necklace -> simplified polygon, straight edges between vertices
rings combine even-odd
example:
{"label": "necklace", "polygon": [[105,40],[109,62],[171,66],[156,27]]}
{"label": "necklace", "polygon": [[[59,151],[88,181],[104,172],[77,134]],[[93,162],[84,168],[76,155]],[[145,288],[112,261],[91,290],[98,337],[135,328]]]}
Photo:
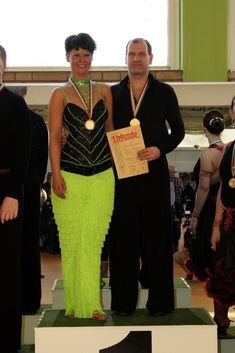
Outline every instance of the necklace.
{"label": "necklace", "polygon": [[221,141],[223,140],[219,139],[214,141],[210,143],[209,142],[209,146],[210,146],[219,142],[223,142]]}
{"label": "necklace", "polygon": [[81,79],[76,79],[72,78],[72,79],[75,84],[79,86],[88,85],[89,81],[89,79],[85,79],[79,80]]}
{"label": "necklace", "polygon": [[[81,85],[77,85],[75,81],[71,78],[70,77],[69,81],[72,87],[77,95],[81,101],[86,111],[88,118],[85,123],[85,128],[88,130],[94,130],[95,126],[95,122],[92,118],[93,104],[93,86],[91,81],[89,80],[77,80],[83,82],[79,84]],[[84,81],[88,81],[85,84]]]}
{"label": "necklace", "polygon": [[[86,106],[84,106],[86,111],[87,111],[87,107],[89,106],[89,84],[90,80],[88,79],[83,79],[83,80],[71,78],[72,81],[79,90],[82,95],[83,99],[85,100]],[[83,102],[80,97],[79,97],[82,102],[83,104]],[[76,90],[75,91],[77,94]]]}

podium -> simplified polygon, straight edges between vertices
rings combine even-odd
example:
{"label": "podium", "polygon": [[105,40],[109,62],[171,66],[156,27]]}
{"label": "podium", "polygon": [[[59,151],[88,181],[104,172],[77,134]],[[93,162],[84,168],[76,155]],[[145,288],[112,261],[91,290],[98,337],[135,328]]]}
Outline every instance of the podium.
{"label": "podium", "polygon": [[[183,278],[174,278],[174,290],[175,308],[189,308],[192,306],[191,297],[191,288]],[[64,309],[65,307],[64,300],[64,296],[63,279],[56,279],[53,286],[52,291],[52,308],[58,310]],[[109,284],[109,278],[105,278],[105,285],[103,289],[101,289],[101,299],[104,309],[110,309],[111,301],[111,292]],[[143,288],[139,287],[139,297],[137,305],[137,308],[144,308],[147,301],[148,289]]]}
{"label": "podium", "polygon": [[108,311],[108,321],[98,321],[90,319],[83,319],[69,318],[64,316],[65,310],[53,310],[45,311],[37,328],[35,328],[35,353],[103,353],[182,353],[182,351],[190,353],[217,353],[217,328],[210,316],[204,309],[181,308],[177,309],[173,312],[161,317],[152,317],[145,309],[138,309],[133,315],[126,317],[120,317]]}
{"label": "podium", "polygon": [[42,305],[36,313],[32,314],[23,315],[22,318],[22,326],[21,339],[22,345],[30,345],[34,344],[34,328],[37,327],[38,324],[44,310],[47,310],[52,308],[52,305],[48,304],[49,305]]}

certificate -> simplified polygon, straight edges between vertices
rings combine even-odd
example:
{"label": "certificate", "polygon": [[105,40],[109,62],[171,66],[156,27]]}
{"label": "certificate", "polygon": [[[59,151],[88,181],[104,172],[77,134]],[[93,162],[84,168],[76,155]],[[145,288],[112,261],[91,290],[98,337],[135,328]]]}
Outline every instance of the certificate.
{"label": "certificate", "polygon": [[111,151],[115,165],[117,171],[118,179],[120,179],[138,175],[148,173],[148,162],[144,160],[145,161],[140,161],[137,156],[137,152],[145,148],[143,137],[140,125],[136,125],[108,132],[107,135],[108,140]]}

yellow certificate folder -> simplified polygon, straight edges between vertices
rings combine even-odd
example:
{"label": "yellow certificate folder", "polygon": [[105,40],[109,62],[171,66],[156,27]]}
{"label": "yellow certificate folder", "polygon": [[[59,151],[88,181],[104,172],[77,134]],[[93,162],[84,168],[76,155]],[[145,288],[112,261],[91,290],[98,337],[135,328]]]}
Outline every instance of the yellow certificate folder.
{"label": "yellow certificate folder", "polygon": [[118,179],[126,178],[138,175],[147,173],[149,172],[148,165],[148,161],[140,161],[137,156],[137,152],[141,150],[145,147],[144,141],[140,125],[133,126],[111,131],[107,133],[107,137],[115,165],[118,177]]}

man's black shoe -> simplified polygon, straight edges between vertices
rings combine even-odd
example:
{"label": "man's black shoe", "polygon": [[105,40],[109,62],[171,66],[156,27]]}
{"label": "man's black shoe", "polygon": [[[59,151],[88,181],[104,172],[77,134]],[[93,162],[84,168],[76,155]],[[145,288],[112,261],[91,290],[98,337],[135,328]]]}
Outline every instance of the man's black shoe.
{"label": "man's black shoe", "polygon": [[159,317],[164,316],[168,314],[173,313],[173,310],[168,310],[166,311],[153,312],[151,311],[149,312],[151,316],[155,317]]}
{"label": "man's black shoe", "polygon": [[128,316],[132,314],[132,312],[118,311],[114,311],[114,313],[115,315],[124,317]]}

